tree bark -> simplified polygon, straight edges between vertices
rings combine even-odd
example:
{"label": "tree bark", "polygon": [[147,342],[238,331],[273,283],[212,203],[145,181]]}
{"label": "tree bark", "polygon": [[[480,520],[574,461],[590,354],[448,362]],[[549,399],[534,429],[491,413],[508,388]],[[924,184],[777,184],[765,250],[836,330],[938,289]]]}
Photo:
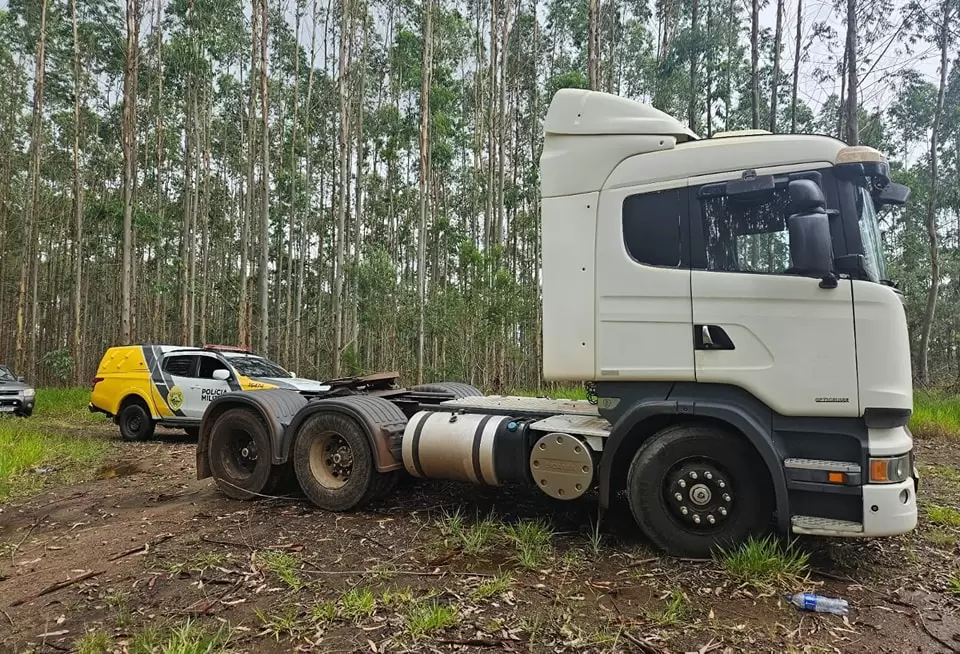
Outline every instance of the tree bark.
{"label": "tree bark", "polygon": [[769,131],[773,133],[777,132],[777,117],[778,98],[780,75],[780,64],[782,45],[783,13],[784,9],[784,0],[777,0],[776,22],[773,61],[773,68],[771,82],[770,123]]}
{"label": "tree bark", "polygon": [[249,262],[249,254],[253,213],[253,197],[255,189],[256,151],[255,143],[256,133],[256,101],[258,81],[259,21],[259,3],[255,0],[252,5],[251,53],[249,78],[250,85],[247,106],[247,163],[240,245],[240,281],[238,315],[238,343],[240,347],[249,348],[252,340],[250,332],[251,325],[248,320]]}
{"label": "tree bark", "polygon": [[692,131],[696,133],[698,129],[698,124],[697,115],[699,90],[697,87],[697,70],[700,47],[700,41],[698,37],[699,25],[699,0],[692,0],[691,29],[693,37],[690,55],[690,89],[688,109],[688,123]]}
{"label": "tree bark", "polygon": [[269,199],[270,170],[269,149],[270,142],[269,133],[268,65],[267,57],[268,43],[268,9],[267,0],[261,0],[260,73],[261,127],[261,153],[262,157],[260,246],[261,251],[259,283],[260,287],[259,299],[260,315],[259,349],[264,356],[269,356],[269,299],[268,295],[269,273]]}
{"label": "tree bark", "polygon": [[939,187],[938,172],[938,157],[939,133],[943,117],[944,103],[948,77],[949,57],[949,44],[950,0],[943,0],[940,27],[940,75],[937,99],[930,141],[930,188],[928,201],[926,226],[929,242],[931,283],[929,288],[923,321],[920,345],[919,380],[922,385],[930,384],[929,363],[929,349],[939,290],[939,252],[937,214],[937,195]]}
{"label": "tree bark", "polygon": [[856,0],[847,0],[847,70],[848,78],[847,82],[846,141],[848,145],[859,145],[858,109],[858,85],[857,62],[857,27]]}
{"label": "tree bark", "polygon": [[339,62],[340,132],[340,150],[339,154],[340,181],[339,185],[337,230],[334,236],[336,243],[333,308],[335,327],[333,350],[333,365],[335,377],[341,374],[341,352],[343,337],[343,272],[346,236],[347,188],[349,181],[349,160],[350,130],[349,111],[350,107],[347,84],[349,41],[351,37],[350,26],[350,0],[342,0]]}
{"label": "tree bark", "polygon": [[751,90],[751,107],[752,129],[758,129],[760,124],[759,104],[760,100],[759,89],[759,72],[758,68],[759,60],[759,0],[752,0],[751,25],[751,78],[750,82]]}
{"label": "tree bark", "polygon": [[73,168],[72,222],[74,230],[74,257],[72,347],[72,353],[74,361],[73,379],[75,384],[79,385],[83,383],[83,370],[81,352],[81,311],[83,298],[82,293],[83,247],[83,188],[80,171],[80,114],[82,89],[81,82],[81,61],[78,31],[77,0],[71,0],[71,14],[73,45],[73,81],[74,103]]}
{"label": "tree bark", "polygon": [[799,72],[801,56],[802,36],[802,14],[803,0],[798,0],[797,9],[797,17],[794,64],[793,77],[791,100],[791,133],[797,133],[797,108],[798,92]]}
{"label": "tree bark", "polygon": [[591,90],[599,90],[599,0],[588,0],[589,4],[588,9],[588,72],[589,86]]}
{"label": "tree bark", "polygon": [[429,100],[432,66],[432,0],[424,0],[422,11],[422,51],[420,105],[421,118],[420,133],[419,189],[420,199],[420,219],[418,241],[418,289],[420,302],[419,315],[417,377],[419,383],[423,383],[424,378],[425,313],[426,297],[426,246],[429,205],[428,197],[430,185],[429,157],[430,151],[430,111]]}

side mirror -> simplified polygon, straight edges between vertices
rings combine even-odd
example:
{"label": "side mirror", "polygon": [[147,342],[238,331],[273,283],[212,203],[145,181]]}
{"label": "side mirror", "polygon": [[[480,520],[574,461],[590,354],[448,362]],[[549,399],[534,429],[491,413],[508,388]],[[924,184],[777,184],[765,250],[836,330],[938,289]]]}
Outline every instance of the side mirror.
{"label": "side mirror", "polygon": [[228,380],[231,376],[229,371],[225,369],[218,369],[213,371],[213,378],[217,380],[224,381]]}
{"label": "side mirror", "polygon": [[17,378],[17,382],[21,383],[25,383],[25,377],[22,376],[18,376]]}
{"label": "side mirror", "polygon": [[820,187],[813,180],[799,179],[790,182],[788,187],[790,199],[791,214],[787,219],[790,243],[791,268],[799,274],[820,277],[825,283],[828,279],[833,280],[834,259],[829,221],[824,196]]}
{"label": "side mirror", "polygon": [[872,197],[877,208],[888,205],[893,206],[902,206],[906,204],[911,192],[910,188],[905,185],[897,183],[890,183]]}
{"label": "side mirror", "polygon": [[290,376],[291,378],[295,378],[296,377],[296,373],[292,371],[289,371]]}

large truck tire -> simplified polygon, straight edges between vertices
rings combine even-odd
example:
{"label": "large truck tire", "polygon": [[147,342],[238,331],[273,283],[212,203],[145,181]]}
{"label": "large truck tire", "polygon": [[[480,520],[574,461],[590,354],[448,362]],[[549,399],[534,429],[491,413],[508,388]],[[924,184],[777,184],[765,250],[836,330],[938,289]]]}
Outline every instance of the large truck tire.
{"label": "large truck tire", "polygon": [[676,556],[696,558],[709,558],[717,547],[733,547],[751,536],[758,536],[770,529],[773,510],[773,494],[765,465],[759,455],[749,443],[737,435],[716,427],[701,425],[675,425],[664,428],[642,444],[633,458],[627,477],[627,495],[631,512],[639,527],[656,546]]}
{"label": "large truck tire", "polygon": [[448,393],[454,396],[454,399],[462,399],[468,397],[472,397],[483,396],[482,392],[473,386],[465,383],[457,382],[444,381],[440,382],[413,386],[411,390],[417,392],[440,393]]}
{"label": "large truck tire", "polygon": [[270,441],[266,426],[254,410],[246,408],[233,408],[226,411],[216,419],[211,431],[209,447],[209,459],[212,475],[217,485],[223,493],[234,499],[247,500],[262,496],[269,496],[282,481],[285,471],[284,466],[273,466]]}
{"label": "large truck tire", "polygon": [[314,505],[325,510],[341,512],[360,507],[390,491],[396,481],[396,471],[381,473],[376,470],[368,438],[358,423],[350,417],[335,411],[317,412],[305,420],[295,436],[292,457],[297,479],[303,492]]}
{"label": "large truck tire", "polygon": [[130,442],[148,441],[153,436],[155,429],[155,424],[145,403],[140,398],[126,400],[116,419],[122,438]]}

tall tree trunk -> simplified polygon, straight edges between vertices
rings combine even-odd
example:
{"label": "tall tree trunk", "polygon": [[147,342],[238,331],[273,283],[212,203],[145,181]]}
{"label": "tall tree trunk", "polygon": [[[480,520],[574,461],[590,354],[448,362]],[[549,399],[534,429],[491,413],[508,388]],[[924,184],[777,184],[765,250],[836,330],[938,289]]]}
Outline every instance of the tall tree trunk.
{"label": "tall tree trunk", "polygon": [[688,123],[692,131],[696,133],[698,129],[698,99],[700,90],[697,86],[697,70],[700,47],[700,41],[698,37],[699,27],[699,0],[692,0],[691,30],[693,35],[690,56],[690,91],[688,109]]}
{"label": "tall tree trunk", "polygon": [[[36,280],[38,274],[38,264],[40,161],[41,161],[46,39],[46,29],[48,0],[42,0],[40,30],[37,44],[34,81],[34,91],[31,126],[30,149],[30,159],[28,177],[28,200],[26,204],[26,216],[24,232],[27,236],[18,287],[16,347],[17,372],[23,371],[28,362],[28,353],[30,358],[31,371],[35,370],[36,358]],[[26,323],[27,284],[32,284],[33,290],[29,326]],[[29,330],[31,348],[29,354],[26,350],[26,336]]]}
{"label": "tall tree trunk", "polygon": [[[297,154],[297,142],[299,118],[300,60],[298,51],[295,62],[293,104],[292,113],[292,127],[290,153],[290,210],[289,231],[287,255],[287,276],[285,292],[285,319],[283,329],[283,360],[286,365],[290,358],[293,291],[293,269],[294,235],[295,231],[298,227],[297,194],[297,178],[300,172],[299,161]],[[300,4],[297,2],[295,12],[295,28],[296,42],[300,42],[300,25],[301,21]]]}
{"label": "tall tree trunk", "polygon": [[252,5],[251,53],[249,77],[249,91],[246,116],[247,120],[247,164],[241,232],[240,284],[238,314],[238,344],[247,349],[252,343],[250,324],[248,320],[249,304],[248,298],[249,284],[249,255],[251,228],[253,217],[253,198],[255,187],[256,153],[255,141],[256,135],[256,101],[258,81],[259,19],[259,3],[254,1]]}
{"label": "tall tree trunk", "polygon": [[73,81],[74,105],[72,222],[74,231],[74,259],[72,345],[71,349],[74,360],[73,380],[76,385],[82,384],[83,370],[81,351],[81,326],[83,243],[83,189],[80,172],[80,114],[82,89],[81,82],[81,62],[78,32],[77,0],[71,0],[71,14],[73,45]]}
{"label": "tall tree trunk", "polygon": [[775,36],[773,59],[773,68],[771,81],[770,126],[769,131],[777,133],[777,117],[778,97],[780,77],[780,65],[782,46],[782,36],[783,22],[784,0],[777,0]]}
{"label": "tall tree trunk", "polygon": [[750,82],[751,90],[751,117],[753,129],[758,129],[760,125],[759,102],[760,104],[759,85],[759,72],[758,68],[759,62],[759,0],[752,0],[751,25],[751,78]]}
{"label": "tall tree trunk", "polygon": [[798,92],[799,72],[801,56],[802,38],[802,14],[803,0],[797,0],[797,18],[793,78],[791,100],[791,133],[797,133],[797,110]]}
{"label": "tall tree trunk", "polygon": [[133,229],[132,220],[135,161],[137,153],[136,144],[136,116],[140,11],[139,0],[126,0],[126,17],[127,37],[125,59],[123,112],[123,145],[124,165],[123,198],[124,205],[122,283],[121,302],[121,344],[131,344],[133,335],[131,325],[132,295],[132,283]]}
{"label": "tall tree trunk", "polygon": [[339,60],[340,132],[340,146],[339,159],[340,177],[338,201],[338,214],[337,229],[335,234],[336,252],[335,256],[333,308],[335,324],[333,350],[333,364],[335,377],[341,374],[341,350],[343,343],[343,270],[345,254],[347,201],[347,187],[349,183],[349,151],[350,141],[349,102],[347,81],[349,42],[351,37],[350,0],[342,0],[341,9],[340,53]]}
{"label": "tall tree trunk", "polygon": [[847,84],[846,125],[846,142],[850,145],[859,145],[858,105],[857,42],[857,7],[856,0],[847,0],[847,73],[848,77]]}
{"label": "tall tree trunk", "polygon": [[715,57],[715,45],[713,41],[713,35],[714,25],[712,0],[707,0],[707,27],[706,32],[707,54],[705,63],[706,73],[706,125],[707,137],[710,138],[713,132],[713,105],[714,81],[713,81]]}
{"label": "tall tree trunk", "polygon": [[930,143],[930,187],[927,211],[926,229],[929,241],[930,261],[930,285],[923,319],[920,345],[919,382],[925,385],[930,382],[929,365],[929,348],[939,290],[939,252],[937,214],[937,195],[939,187],[938,170],[938,156],[939,134],[943,116],[944,102],[948,78],[949,56],[949,33],[951,0],[943,0],[940,24],[940,75],[938,92]]}
{"label": "tall tree trunk", "polygon": [[432,72],[432,51],[433,45],[432,22],[432,0],[424,0],[422,27],[423,32],[422,39],[423,46],[422,54],[420,101],[421,122],[420,129],[419,191],[420,195],[420,220],[418,240],[418,291],[420,302],[419,314],[417,375],[418,383],[423,383],[424,379],[425,312],[426,298],[426,246],[429,209],[428,197],[430,185],[429,152],[430,146],[430,114],[429,97]]}
{"label": "tall tree trunk", "polygon": [[589,86],[591,90],[599,90],[599,0],[588,0],[588,72]]}
{"label": "tall tree trunk", "polygon": [[269,154],[270,145],[269,128],[268,69],[267,57],[268,43],[268,7],[267,0],[261,0],[260,73],[261,127],[261,154],[262,158],[260,247],[261,251],[259,285],[260,324],[259,349],[267,357],[269,350],[269,326],[268,291],[269,277],[268,273],[269,263],[269,196],[270,171]]}

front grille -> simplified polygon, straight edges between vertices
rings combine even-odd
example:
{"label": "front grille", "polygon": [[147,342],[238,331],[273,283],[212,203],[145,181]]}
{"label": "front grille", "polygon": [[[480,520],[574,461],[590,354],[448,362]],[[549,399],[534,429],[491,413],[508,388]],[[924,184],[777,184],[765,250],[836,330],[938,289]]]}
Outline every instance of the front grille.
{"label": "front grille", "polygon": [[0,390],[0,396],[15,396],[19,394],[21,392],[18,390]]}

